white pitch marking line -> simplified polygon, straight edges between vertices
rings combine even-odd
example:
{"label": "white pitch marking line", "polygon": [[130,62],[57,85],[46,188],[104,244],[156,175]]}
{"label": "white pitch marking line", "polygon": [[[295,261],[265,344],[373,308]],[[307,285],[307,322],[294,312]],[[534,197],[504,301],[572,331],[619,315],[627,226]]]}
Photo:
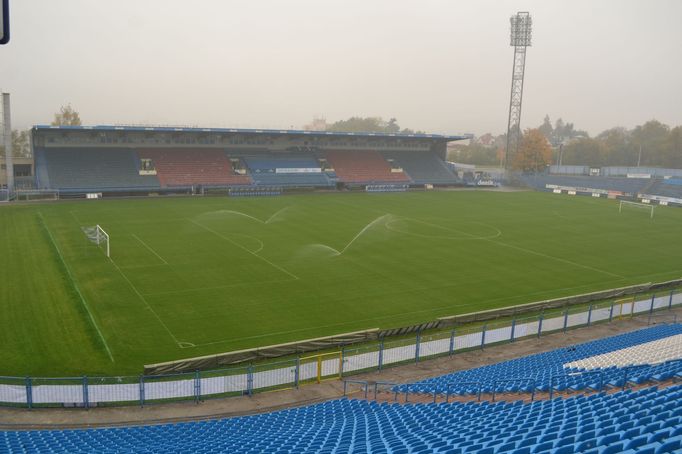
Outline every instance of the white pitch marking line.
{"label": "white pitch marking line", "polygon": [[265,258],[248,249],[228,237],[223,235],[218,232],[191,219],[188,219],[188,221],[202,228],[227,241],[261,260],[267,263],[273,267],[290,276],[296,280],[300,280],[301,279],[297,276],[278,265],[277,265]]}
{"label": "white pitch marking line", "polygon": [[144,297],[125,274],[121,269],[111,257],[109,257],[112,263],[133,290],[138,296],[148,309],[156,318],[159,322],[164,328],[174,341],[177,344],[181,344],[176,337],[161,318],[151,306]]}
{"label": "white pitch marking line", "polygon": [[165,264],[168,265],[168,262],[164,259],[148,245],[140,238],[135,234],[131,235],[137,240],[146,248],[151,252]]}

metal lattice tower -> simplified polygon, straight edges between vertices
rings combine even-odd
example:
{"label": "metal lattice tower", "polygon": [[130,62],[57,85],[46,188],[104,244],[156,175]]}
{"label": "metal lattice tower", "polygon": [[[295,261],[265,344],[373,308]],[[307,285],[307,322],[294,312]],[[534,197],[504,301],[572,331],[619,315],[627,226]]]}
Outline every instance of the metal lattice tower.
{"label": "metal lattice tower", "polygon": [[519,12],[510,18],[511,29],[510,34],[510,45],[514,47],[514,55],[509,112],[507,135],[507,143],[505,155],[505,168],[509,169],[514,156],[518,150],[521,134],[520,123],[525,69],[526,51],[527,47],[531,46],[532,28],[532,18],[528,12]]}

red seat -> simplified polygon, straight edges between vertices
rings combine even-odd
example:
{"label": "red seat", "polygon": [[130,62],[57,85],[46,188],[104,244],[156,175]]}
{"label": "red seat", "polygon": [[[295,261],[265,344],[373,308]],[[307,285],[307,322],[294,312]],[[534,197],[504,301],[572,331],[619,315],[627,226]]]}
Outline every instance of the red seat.
{"label": "red seat", "polygon": [[333,167],[339,180],[344,182],[353,183],[388,182],[410,182],[409,177],[403,172],[392,172],[389,164],[380,153],[374,150],[368,150],[366,151],[330,151],[326,152],[326,157],[328,161]]}
{"label": "red seat", "polygon": [[199,149],[153,149],[138,149],[138,157],[142,159],[151,159],[157,172],[158,179],[162,187],[177,186],[208,185],[222,185],[251,184],[251,178],[247,175],[236,174],[232,168],[232,164],[225,152],[221,150]]}

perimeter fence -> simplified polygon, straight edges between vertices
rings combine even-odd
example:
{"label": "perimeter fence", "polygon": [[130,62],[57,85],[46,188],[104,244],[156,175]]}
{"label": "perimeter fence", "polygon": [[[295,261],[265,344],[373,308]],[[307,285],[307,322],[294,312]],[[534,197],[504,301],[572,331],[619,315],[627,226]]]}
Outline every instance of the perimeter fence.
{"label": "perimeter fence", "polygon": [[649,315],[649,320],[657,319],[654,315],[682,304],[682,294],[678,290],[644,299],[633,299],[605,302],[581,308],[556,309],[535,315],[509,319],[428,334],[419,332],[413,337],[391,340],[382,339],[376,344],[343,348],[339,351],[261,364],[235,366],[222,369],[163,375],[144,376],[46,378],[24,377],[0,377],[0,405],[31,408],[46,407],[74,407],[83,408],[118,405],[146,405],[166,402],[187,401],[199,402],[211,398],[238,396],[279,389],[296,388],[306,384],[341,378],[351,375],[463,352],[550,333],[554,333],[637,315]]}

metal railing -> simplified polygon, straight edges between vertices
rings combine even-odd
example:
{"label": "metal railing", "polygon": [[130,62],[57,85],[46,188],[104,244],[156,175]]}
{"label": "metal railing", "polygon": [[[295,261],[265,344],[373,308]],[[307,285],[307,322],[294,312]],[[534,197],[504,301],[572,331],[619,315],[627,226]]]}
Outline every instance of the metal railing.
{"label": "metal railing", "polygon": [[538,337],[547,333],[557,332],[639,314],[653,314],[682,304],[682,293],[669,293],[644,299],[595,304],[584,310],[561,310],[539,314],[535,316],[490,323],[474,328],[460,328],[429,334],[418,332],[414,337],[343,349],[339,352],[315,354],[302,358],[295,358],[272,363],[236,366],[223,369],[167,375],[108,377],[41,378],[27,377],[0,377],[0,405],[32,408],[37,407],[75,407],[88,408],[96,406],[125,405],[143,405],[184,400],[197,402],[212,398],[238,396],[278,389],[295,388],[308,383],[318,383],[326,379],[336,379],[363,372],[380,370],[396,365],[419,362],[431,358],[445,356],[529,337]]}

